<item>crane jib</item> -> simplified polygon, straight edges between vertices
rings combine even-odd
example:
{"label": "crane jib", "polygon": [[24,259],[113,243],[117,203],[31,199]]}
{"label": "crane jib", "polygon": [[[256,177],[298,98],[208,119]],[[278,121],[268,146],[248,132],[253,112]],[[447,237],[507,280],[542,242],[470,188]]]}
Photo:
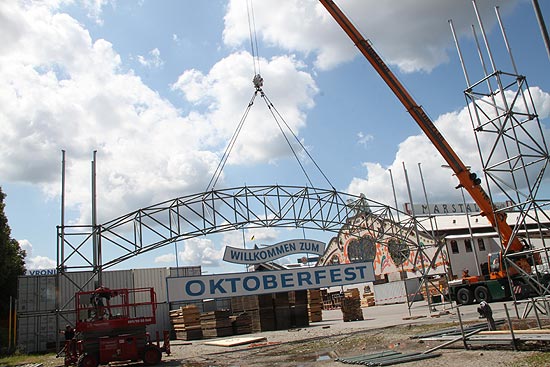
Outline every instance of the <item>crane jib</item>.
{"label": "crane jib", "polygon": [[452,169],[459,180],[461,186],[465,188],[472,198],[480,208],[491,224],[500,233],[503,249],[519,252],[523,246],[515,236],[511,226],[506,221],[506,213],[496,212],[491,199],[479,184],[471,176],[468,168],[460,159],[444,138],[424,111],[414,100],[390,69],[347,17],[332,0],[319,0],[353,42],[390,88],[416,122]]}

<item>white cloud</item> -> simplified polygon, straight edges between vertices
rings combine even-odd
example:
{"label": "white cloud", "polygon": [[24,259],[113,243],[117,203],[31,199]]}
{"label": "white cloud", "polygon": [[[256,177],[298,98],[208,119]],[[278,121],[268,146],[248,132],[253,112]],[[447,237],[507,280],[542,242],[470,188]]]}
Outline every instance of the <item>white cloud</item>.
{"label": "white cloud", "polygon": [[164,65],[164,61],[162,60],[160,56],[160,52],[158,48],[155,48],[148,53],[148,57],[147,57],[140,55],[139,54],[137,58],[139,63],[143,66],[150,68],[159,68],[163,66]]}
{"label": "white cloud", "polygon": [[[230,55],[221,60],[206,75],[197,70],[188,70],[182,74],[171,88],[181,91],[188,101],[206,109],[205,115],[208,120],[213,122],[213,129],[207,143],[214,146],[225,144],[233,133],[254,91],[251,72],[252,55],[242,52]],[[318,91],[312,76],[302,70],[304,65],[291,56],[280,56],[270,60],[260,59],[261,73],[264,79],[264,91],[291,129],[296,133],[305,126],[306,120],[304,110],[314,107],[313,97]],[[229,163],[247,165],[275,160],[280,157],[291,153],[265,103],[258,95],[246,119],[246,127],[242,129],[230,157]]]}
{"label": "white cloud", "polygon": [[44,269],[55,269],[57,265],[56,261],[48,257],[38,255],[33,257],[33,246],[30,241],[24,239],[22,240],[18,240],[21,249],[26,251],[25,266],[27,270]]}
{"label": "white cloud", "polygon": [[180,261],[180,266],[194,266],[199,265],[205,267],[218,267],[223,257],[223,250],[217,249],[211,240],[206,238],[195,238],[183,241],[183,248],[178,254]]}
{"label": "white cloud", "polygon": [[156,257],[154,260],[155,263],[175,263],[176,258],[175,254],[166,254]]}
{"label": "white cloud", "polygon": [[[421,70],[430,71],[436,66],[448,60],[447,50],[452,41],[447,19],[452,19],[459,34],[468,34],[475,15],[470,2],[451,0],[403,0],[397,5],[392,1],[360,0],[338,1],[338,4],[367,40],[371,40],[387,62],[398,66],[402,71],[409,72]],[[316,55],[316,66],[322,69],[329,69],[343,62],[347,62],[358,54],[352,43],[320,3],[313,0],[284,0],[254,2],[254,12],[256,32],[262,43],[308,54],[312,53]],[[246,45],[250,42],[246,7],[241,0],[231,0],[225,18],[224,42],[230,46]],[[486,29],[490,29],[496,22],[493,11],[495,5],[499,4],[503,14],[512,9],[518,0],[503,2],[496,0],[478,1],[478,7],[485,20]]]}
{"label": "white cloud", "polygon": [[111,2],[111,0],[80,0],[86,9],[88,13],[87,14],[88,17],[94,20],[97,24],[102,25],[103,21],[101,17],[102,12],[105,5]]}
{"label": "white cloud", "polygon": [[[88,31],[71,16],[33,3],[1,2],[0,19],[5,20],[0,45],[0,103],[3,107],[0,113],[0,151],[4,152],[0,164],[0,177],[9,182],[23,182],[38,185],[51,197],[59,195],[61,150],[66,150],[66,205],[80,212],[79,223],[90,223],[90,162],[93,150],[97,150],[97,186],[99,223],[133,210],[167,199],[204,190],[219,160],[218,154],[233,132],[254,90],[251,81],[251,56],[246,53],[233,54],[220,61],[206,74],[195,71],[184,72],[175,85],[196,108],[186,116],[143,83],[132,71],[122,71],[120,57],[109,42],[103,39],[92,40]],[[313,106],[313,96],[318,92],[311,76],[302,70],[303,65],[294,58],[287,56],[262,61],[267,94],[297,134],[306,122],[305,110]],[[249,164],[274,160],[289,153],[289,149],[279,135],[265,105],[258,101],[231,157],[233,164]]]}
{"label": "white cloud", "polygon": [[[409,137],[400,143],[393,163],[386,167],[374,162],[364,162],[367,174],[364,178],[353,178],[346,191],[353,194],[364,193],[368,198],[393,206],[394,202],[390,178],[390,169],[392,174],[395,185],[397,199],[400,207],[409,200],[403,167],[404,163],[409,177],[414,202],[425,203],[418,165],[420,162],[422,173],[430,202],[447,202],[452,199],[461,200],[460,191],[453,188],[458,184],[458,180],[452,175],[452,171],[441,167],[446,163],[425,135],[417,135]],[[471,125],[468,109],[465,106],[462,110],[441,115],[434,123],[458,155],[465,165],[471,166],[471,171],[480,174],[482,170],[475,138]],[[550,116],[550,94],[544,92],[537,87],[533,87],[529,89],[541,120]],[[488,135],[479,135],[481,148],[485,151],[493,145]],[[502,157],[495,160],[504,160],[504,153],[501,148],[492,153]],[[535,123],[523,126],[530,129],[536,129]],[[537,131],[531,130],[532,135],[537,137]],[[549,131],[545,130],[545,136],[548,141]],[[495,113],[487,107],[488,115]],[[513,95],[507,95],[510,100]]]}
{"label": "white cloud", "polygon": [[19,245],[21,249],[25,251],[27,256],[32,256],[33,247],[29,240],[24,239],[22,240],[18,240]]}
{"label": "white cloud", "polygon": [[26,266],[27,270],[42,269],[55,269],[56,267],[56,261],[53,260],[48,257],[42,256],[36,256],[31,258],[26,261]]}
{"label": "white cloud", "polygon": [[360,133],[357,133],[358,142],[359,144],[364,146],[367,147],[368,143],[374,140],[374,136],[370,134],[365,134],[362,132],[358,132]]}

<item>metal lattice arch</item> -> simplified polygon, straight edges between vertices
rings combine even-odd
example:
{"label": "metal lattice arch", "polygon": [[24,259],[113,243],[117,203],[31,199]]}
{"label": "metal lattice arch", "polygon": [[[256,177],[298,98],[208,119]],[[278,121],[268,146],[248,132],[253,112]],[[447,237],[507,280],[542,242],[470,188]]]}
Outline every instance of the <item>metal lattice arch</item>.
{"label": "metal lattice arch", "polygon": [[[378,233],[378,237],[386,242],[392,238],[408,247],[416,249],[418,241],[410,234],[419,231],[426,236],[429,232],[411,217],[401,211],[397,217],[397,209],[360,196],[339,192],[335,190],[309,187],[275,185],[271,186],[249,186],[215,190],[180,197],[137,210],[96,226],[63,225],[58,227],[58,272],[61,276],[66,272],[87,270],[94,274],[85,285],[97,280],[101,283],[101,272],[131,258],[176,242],[197,237],[238,230],[266,227],[293,228],[326,231],[338,234],[344,229],[349,236],[359,236],[366,230]],[[422,242],[430,246],[443,247],[441,242],[433,239]],[[360,216],[369,220],[356,220]]]}

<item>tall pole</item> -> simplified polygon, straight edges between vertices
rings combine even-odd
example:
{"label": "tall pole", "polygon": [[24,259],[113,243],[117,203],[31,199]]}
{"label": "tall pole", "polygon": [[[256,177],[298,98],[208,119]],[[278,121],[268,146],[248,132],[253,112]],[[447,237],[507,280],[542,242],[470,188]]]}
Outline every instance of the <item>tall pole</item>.
{"label": "tall pole", "polygon": [[467,207],[463,188],[460,188],[460,189],[462,196],[464,208],[468,226],[472,248],[474,253],[474,257],[476,265],[476,275],[480,276],[480,265],[475,244],[474,241],[473,233],[471,225],[470,216]]}
{"label": "tall pole", "polygon": [[414,225],[417,247],[417,256],[415,257],[415,261],[413,265],[416,267],[417,258],[419,255],[422,267],[422,282],[424,283],[426,296],[429,310],[432,311],[431,302],[427,280],[422,247],[420,241],[418,230],[416,223],[416,218],[410,185],[407,170],[404,162],[402,162],[404,173],[406,183],[408,192],[409,200],[411,204],[412,216],[414,221]]}
{"label": "tall pole", "polygon": [[539,5],[538,0],[532,0],[533,6],[541,32],[545,45],[549,59],[550,59],[550,39],[546,25]]}
{"label": "tall pole", "polygon": [[94,271],[97,275],[98,286],[102,286],[102,280],[100,259],[101,255],[99,236],[97,224],[97,204],[96,200],[97,196],[96,179],[96,162],[97,150],[93,150],[93,159],[91,163],[92,177],[92,196],[91,200],[92,208],[92,232],[93,254],[93,263]]}
{"label": "tall pole", "polygon": [[418,166],[421,181],[424,195],[427,208],[428,208],[428,213],[430,224],[432,237],[436,238],[435,237],[435,233],[437,229],[437,222],[435,218],[435,216],[433,219],[435,223],[435,230],[434,228],[434,224],[432,221],[432,215],[430,207],[428,198],[424,179],[421,167],[421,163],[419,161]]}
{"label": "tall pole", "polygon": [[8,325],[8,354],[11,350],[12,330],[12,306],[13,300],[11,295],[9,298],[9,315],[8,320],[9,318]]}
{"label": "tall pole", "polygon": [[387,170],[389,171],[391,183],[395,207],[397,211],[397,217],[399,223],[400,221],[400,216],[399,212],[397,199],[396,194],[393,177],[391,169]]}
{"label": "tall pole", "polygon": [[[65,171],[66,165],[65,154],[65,150],[62,150],[62,161],[61,184],[61,215],[60,219],[61,233],[60,232],[61,239],[61,243],[58,249],[58,261],[58,266],[64,263],[65,258],[64,257],[64,234],[65,212]],[[60,259],[59,257],[60,254]]]}
{"label": "tall pole", "polygon": [[[57,265],[55,281],[55,298],[56,320],[55,318],[56,331],[60,330],[60,317],[59,310],[61,301],[60,298],[60,280],[59,278],[64,270],[65,262],[64,249],[65,243],[64,239],[65,207],[65,195],[66,163],[66,154],[65,150],[62,150],[61,175],[61,181],[60,226],[58,227],[57,246]],[[56,332],[56,350],[59,350],[60,344],[59,333]]]}

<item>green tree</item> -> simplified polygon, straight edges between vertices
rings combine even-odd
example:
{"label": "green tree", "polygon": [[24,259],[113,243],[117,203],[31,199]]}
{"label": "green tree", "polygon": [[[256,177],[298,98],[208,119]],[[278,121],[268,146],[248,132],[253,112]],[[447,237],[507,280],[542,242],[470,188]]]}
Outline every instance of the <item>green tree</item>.
{"label": "green tree", "polygon": [[8,224],[8,220],[4,212],[5,206],[4,200],[6,196],[0,186],[0,291],[0,314],[2,319],[7,318],[9,311],[9,304],[10,296],[16,298],[17,294],[18,276],[25,274],[25,264],[24,260],[26,255],[25,251],[21,249],[17,240],[11,238],[11,230]]}

